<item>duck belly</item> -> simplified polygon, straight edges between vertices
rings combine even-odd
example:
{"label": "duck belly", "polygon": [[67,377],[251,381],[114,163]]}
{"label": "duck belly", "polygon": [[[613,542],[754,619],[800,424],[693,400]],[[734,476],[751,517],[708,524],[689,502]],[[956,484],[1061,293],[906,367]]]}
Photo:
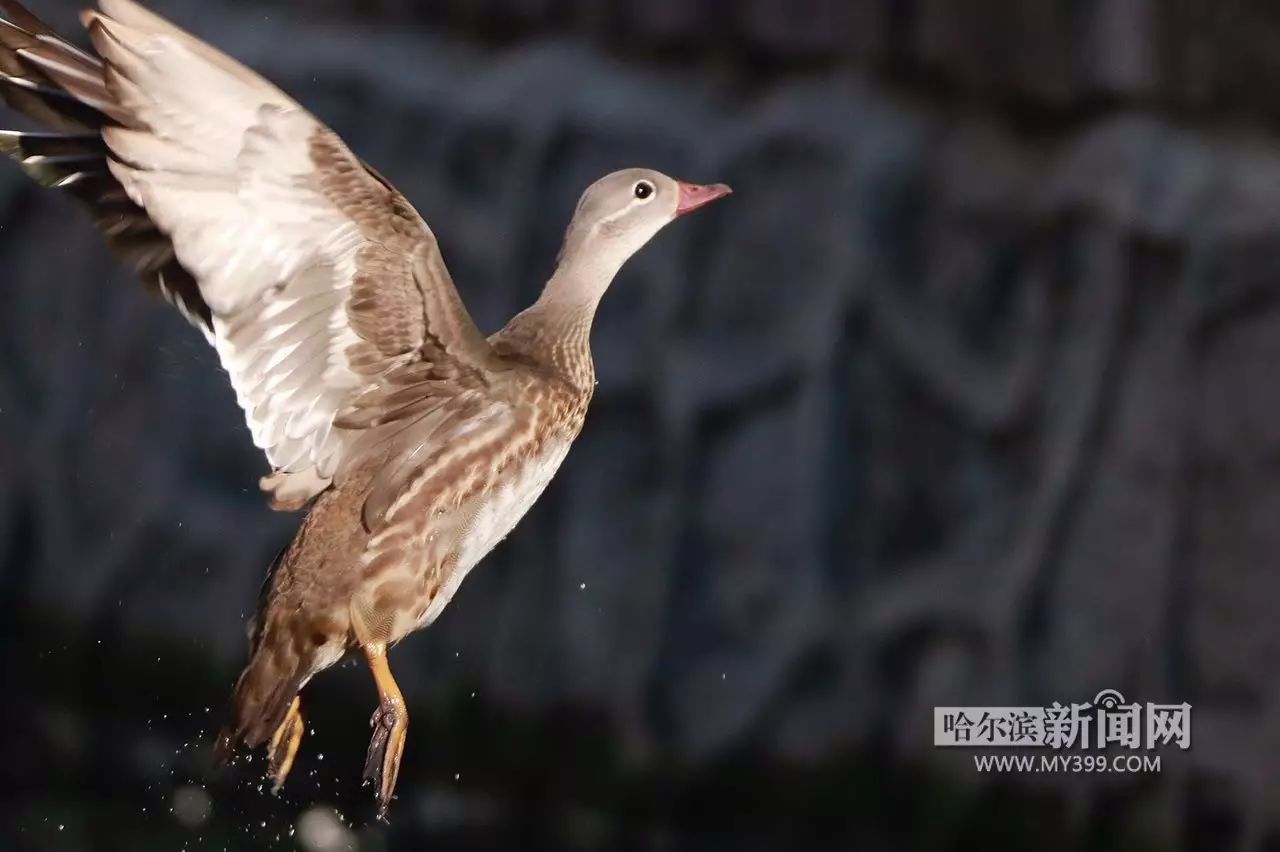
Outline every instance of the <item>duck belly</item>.
{"label": "duck belly", "polygon": [[418,626],[426,626],[435,620],[447,605],[470,570],[507,536],[542,494],[565,458],[569,448],[569,442],[556,442],[536,456],[524,462],[517,472],[481,498],[458,534],[453,567],[434,596]]}

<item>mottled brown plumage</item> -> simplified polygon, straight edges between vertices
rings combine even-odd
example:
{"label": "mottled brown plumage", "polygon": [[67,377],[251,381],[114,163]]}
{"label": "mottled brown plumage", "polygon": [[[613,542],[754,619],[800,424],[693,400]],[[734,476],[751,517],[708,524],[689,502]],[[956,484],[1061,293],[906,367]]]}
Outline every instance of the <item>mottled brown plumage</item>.
{"label": "mottled brown plumage", "polygon": [[671,220],[729,192],[723,185],[697,187],[642,168],[615,172],[587,188],[570,223],[556,270],[537,302],[488,339],[474,326],[449,275],[434,236],[409,202],[297,103],[241,65],[129,0],[106,0],[82,17],[98,56],[81,52],[56,36],[14,0],[0,0],[0,94],[9,105],[61,132],[41,135],[0,132],[0,147],[44,184],[67,189],[88,205],[112,246],[207,335],[227,370],[255,441],[274,469],[260,483],[278,509],[310,506],[296,538],[272,570],[252,632],[252,656],[236,687],[232,720],[219,742],[219,753],[267,744],[272,780],[284,783],[305,729],[298,695],[311,677],[357,648],[370,664],[380,698],[365,769],[385,814],[395,786],[408,718],[385,655],[388,647],[436,618],[466,575],[514,526],[545,488],[581,429],[595,382],[588,337],[597,304],[623,262]]}

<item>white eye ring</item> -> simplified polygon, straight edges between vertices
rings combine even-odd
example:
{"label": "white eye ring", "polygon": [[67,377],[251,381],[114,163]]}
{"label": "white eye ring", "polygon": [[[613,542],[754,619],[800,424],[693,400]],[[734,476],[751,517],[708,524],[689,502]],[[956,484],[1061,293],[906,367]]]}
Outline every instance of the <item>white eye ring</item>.
{"label": "white eye ring", "polygon": [[640,200],[647,200],[654,196],[655,188],[652,183],[646,180],[640,180],[635,185],[633,189],[634,197]]}

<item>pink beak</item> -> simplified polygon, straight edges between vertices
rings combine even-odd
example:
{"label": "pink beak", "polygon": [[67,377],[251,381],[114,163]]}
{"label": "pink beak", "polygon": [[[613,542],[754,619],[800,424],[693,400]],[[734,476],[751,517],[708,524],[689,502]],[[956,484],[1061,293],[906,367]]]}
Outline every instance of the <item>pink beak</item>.
{"label": "pink beak", "polygon": [[687,214],[731,193],[732,189],[726,184],[720,183],[709,185],[699,185],[678,181],[679,195],[676,211],[677,216]]}

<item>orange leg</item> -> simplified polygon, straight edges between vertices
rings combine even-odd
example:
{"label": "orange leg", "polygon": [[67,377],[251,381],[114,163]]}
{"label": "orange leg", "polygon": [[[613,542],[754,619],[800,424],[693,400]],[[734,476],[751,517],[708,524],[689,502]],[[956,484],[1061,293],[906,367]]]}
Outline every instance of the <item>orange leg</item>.
{"label": "orange leg", "polygon": [[304,731],[304,722],[300,710],[300,698],[295,696],[286,716],[271,738],[268,749],[269,774],[273,782],[273,792],[277,793],[283,785],[293,765]]}
{"label": "orange leg", "polygon": [[380,703],[370,722],[374,730],[368,751],[364,771],[365,781],[376,784],[380,818],[385,819],[397,781],[409,720],[402,695],[391,673],[386,657],[386,645],[381,643],[363,645],[363,649],[378,689]]}

